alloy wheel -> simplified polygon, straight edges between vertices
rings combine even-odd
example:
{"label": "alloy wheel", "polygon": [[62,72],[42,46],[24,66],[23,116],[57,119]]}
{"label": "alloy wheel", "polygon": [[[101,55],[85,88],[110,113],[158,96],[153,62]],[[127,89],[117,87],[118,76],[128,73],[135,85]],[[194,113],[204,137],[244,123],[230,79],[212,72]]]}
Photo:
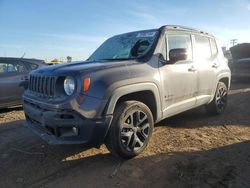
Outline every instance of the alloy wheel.
{"label": "alloy wheel", "polygon": [[220,112],[224,111],[225,108],[227,103],[227,89],[223,87],[220,87],[216,95],[216,105],[219,111],[222,111]]}
{"label": "alloy wheel", "polygon": [[137,151],[141,148],[143,147],[147,140],[149,135],[149,131],[150,127],[147,115],[142,111],[134,111],[129,114],[128,114],[126,118],[124,118],[125,120],[121,127],[121,141],[124,147],[127,151]]}

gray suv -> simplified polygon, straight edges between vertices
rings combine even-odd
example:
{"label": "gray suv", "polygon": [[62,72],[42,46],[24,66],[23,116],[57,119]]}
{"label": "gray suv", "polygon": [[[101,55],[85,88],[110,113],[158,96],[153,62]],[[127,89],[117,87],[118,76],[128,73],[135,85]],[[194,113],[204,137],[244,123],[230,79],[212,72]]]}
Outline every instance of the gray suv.
{"label": "gray suv", "polygon": [[154,124],[166,118],[196,107],[204,105],[210,115],[222,114],[226,107],[228,90],[230,86],[231,74],[226,60],[214,37],[206,32],[185,27],[168,25],[157,29],[138,31],[114,36],[104,42],[86,61],[47,67],[31,72],[29,80],[29,89],[23,94],[24,109],[26,117],[25,125],[33,130],[49,143],[54,144],[85,144],[97,147],[104,143],[111,152],[124,158],[131,158],[142,152],[147,146],[153,131]]}

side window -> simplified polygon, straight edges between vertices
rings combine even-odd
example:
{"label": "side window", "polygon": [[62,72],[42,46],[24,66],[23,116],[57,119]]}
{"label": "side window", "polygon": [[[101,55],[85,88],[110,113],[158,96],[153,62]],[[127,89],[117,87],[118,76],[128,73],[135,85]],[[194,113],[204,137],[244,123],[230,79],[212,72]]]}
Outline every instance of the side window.
{"label": "side window", "polygon": [[217,45],[214,39],[210,39],[211,49],[212,53],[212,57],[213,56],[217,55],[218,51]]}
{"label": "side window", "polygon": [[196,49],[196,53],[195,54],[197,59],[207,59],[211,58],[211,53],[212,55],[211,51],[209,38],[203,36],[195,35],[196,48],[194,49]]}
{"label": "side window", "polygon": [[32,71],[33,70],[34,70],[38,68],[38,65],[33,63],[29,63],[29,65]]}
{"label": "side window", "polygon": [[0,74],[7,72],[7,64],[5,63],[0,63]]}
{"label": "side window", "polygon": [[16,71],[20,73],[26,72],[27,70],[24,64],[20,62],[16,63],[18,64],[14,64],[16,67]]}
{"label": "side window", "polygon": [[193,57],[192,50],[191,35],[185,34],[181,35],[183,34],[178,35],[174,34],[174,35],[171,34],[167,36],[167,54],[169,54],[170,50],[175,49],[186,49],[187,51],[187,58],[188,60],[192,60],[192,55]]}
{"label": "side window", "polygon": [[7,73],[21,73],[26,71],[26,69],[24,65],[19,63],[13,63],[5,62],[7,63],[1,62],[0,63],[0,74]]}

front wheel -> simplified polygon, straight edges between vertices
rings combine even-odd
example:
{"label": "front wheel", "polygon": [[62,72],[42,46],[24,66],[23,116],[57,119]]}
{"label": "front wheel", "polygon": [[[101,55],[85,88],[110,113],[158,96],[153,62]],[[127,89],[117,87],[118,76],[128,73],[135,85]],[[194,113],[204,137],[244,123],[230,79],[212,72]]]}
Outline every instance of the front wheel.
{"label": "front wheel", "polygon": [[123,158],[128,159],[134,157],[142,152],[147,146],[149,141],[152,134],[154,123],[152,114],[149,108],[144,104],[140,102],[136,101],[126,101],[119,104],[116,108],[114,113],[114,117],[105,143],[110,152]]}
{"label": "front wheel", "polygon": [[222,114],[225,110],[227,105],[228,89],[224,82],[219,82],[217,86],[217,87],[213,101],[206,106],[207,112],[211,115],[217,115]]}

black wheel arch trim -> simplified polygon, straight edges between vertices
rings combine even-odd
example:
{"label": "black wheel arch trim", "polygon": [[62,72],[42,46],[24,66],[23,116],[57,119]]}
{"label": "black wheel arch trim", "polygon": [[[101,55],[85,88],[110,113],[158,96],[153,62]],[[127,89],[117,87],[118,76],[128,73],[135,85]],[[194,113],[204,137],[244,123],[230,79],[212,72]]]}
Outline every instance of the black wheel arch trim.
{"label": "black wheel arch trim", "polygon": [[137,92],[147,91],[151,91],[153,94],[155,99],[156,105],[156,122],[160,120],[162,117],[162,112],[161,99],[158,87],[153,83],[138,83],[136,84],[128,85],[120,87],[114,90],[110,96],[109,101],[106,107],[105,112],[106,115],[111,115],[113,114],[117,103],[120,98],[126,95],[131,94]]}

